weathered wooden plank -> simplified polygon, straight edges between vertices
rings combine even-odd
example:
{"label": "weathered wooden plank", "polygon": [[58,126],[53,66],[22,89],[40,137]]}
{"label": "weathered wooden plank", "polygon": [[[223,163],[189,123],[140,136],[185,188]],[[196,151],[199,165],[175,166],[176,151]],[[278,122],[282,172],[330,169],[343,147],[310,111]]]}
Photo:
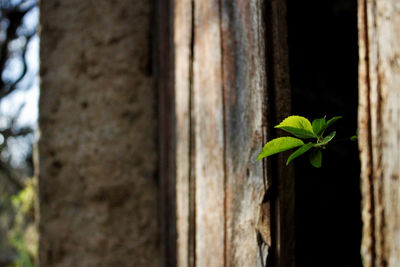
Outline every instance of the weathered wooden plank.
{"label": "weathered wooden plank", "polygon": [[[274,243],[287,252],[276,249],[277,257],[287,256],[287,260],[282,260],[282,265],[292,261],[293,257],[286,254],[292,251],[292,242],[287,237],[293,237],[293,225],[288,225],[289,218],[293,220],[293,181],[286,171],[279,169],[276,179],[285,177],[277,186],[282,193],[275,199],[270,199],[275,208],[276,239],[271,242],[269,201],[262,203],[273,174],[268,174],[267,184],[263,184],[266,176],[262,163],[255,163],[255,159],[266,137],[265,127],[287,114],[289,99],[288,94],[287,59],[285,37],[286,25],[282,22],[285,18],[280,3],[269,6],[270,24],[279,28],[270,31],[270,56],[269,89],[267,85],[265,67],[266,49],[264,41],[266,37],[264,15],[265,8],[263,0],[237,1],[198,0],[190,1],[175,1],[175,92],[177,144],[177,158],[178,266],[264,266],[268,248]],[[287,227],[288,234],[280,232],[281,227]],[[282,205],[289,205],[288,210],[281,210]],[[282,237],[291,245],[286,248]],[[269,111],[267,117],[263,114],[265,110]]]}
{"label": "weathered wooden plank", "polygon": [[195,28],[194,27],[193,95],[194,134],[195,148],[195,158],[196,212],[196,266],[224,266],[224,226],[225,222],[224,205],[224,185],[225,181],[224,164],[223,99],[222,89],[220,25],[218,0],[194,0]]}
{"label": "weathered wooden plank", "polygon": [[372,267],[374,261],[375,255],[373,226],[373,196],[371,180],[372,176],[372,169],[369,167],[372,163],[369,139],[370,124],[369,105],[369,98],[368,94],[369,88],[368,61],[368,36],[366,18],[366,1],[360,1],[358,8],[359,40],[359,112],[358,116],[359,132],[359,144],[361,163],[361,182],[362,204],[363,235],[362,246],[361,250],[366,267]]}
{"label": "weathered wooden plank", "polygon": [[386,266],[392,267],[400,265],[400,208],[399,203],[400,195],[400,99],[400,4],[396,0],[361,0],[359,4],[359,53],[360,57],[359,74],[359,142],[361,162],[361,174],[363,205],[362,215],[363,219],[363,231],[362,252],[365,267]]}
{"label": "weathered wooden plank", "polygon": [[[270,225],[259,216],[270,217],[269,210],[261,212],[261,204],[265,192],[263,180],[263,167],[262,162],[254,162],[263,143],[262,124],[263,98],[266,87],[265,66],[264,23],[262,15],[263,8],[262,1],[258,0],[245,1],[241,0],[231,1],[223,0],[221,8],[224,97],[225,104],[226,158],[226,173],[227,177],[226,190],[226,266],[262,266],[261,261],[265,262],[265,250],[260,253],[259,243],[257,239],[257,231],[262,232],[264,241],[269,247],[271,243],[269,236]],[[259,219],[262,223],[258,225]]]}
{"label": "weathered wooden plank", "polygon": [[189,243],[194,241],[194,233],[191,233],[190,228],[190,214],[190,165],[191,153],[190,148],[191,144],[190,129],[190,100],[192,59],[191,43],[192,37],[192,0],[175,0],[174,9],[174,39],[175,61],[175,106],[176,162],[176,187],[177,217],[177,266],[182,267],[192,266],[189,264],[194,262],[194,253],[190,252],[193,244]]}

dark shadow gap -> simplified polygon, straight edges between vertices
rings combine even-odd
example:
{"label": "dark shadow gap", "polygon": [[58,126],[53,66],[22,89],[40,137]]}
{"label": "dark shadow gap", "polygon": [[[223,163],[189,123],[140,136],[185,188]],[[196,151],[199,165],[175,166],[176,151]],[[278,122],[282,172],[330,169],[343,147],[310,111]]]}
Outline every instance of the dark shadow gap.
{"label": "dark shadow gap", "polygon": [[[345,0],[313,0],[307,1],[287,0],[289,56],[292,91],[292,114],[301,115],[311,119],[340,115],[344,117],[331,128],[337,131],[337,139],[354,135],[357,127],[358,83],[357,9],[357,2]],[[362,266],[360,253],[361,233],[361,199],[359,179],[360,171],[357,143],[348,141],[332,144],[323,153],[323,165],[321,169],[311,167],[306,156],[295,159],[296,199],[296,266],[353,267]]]}

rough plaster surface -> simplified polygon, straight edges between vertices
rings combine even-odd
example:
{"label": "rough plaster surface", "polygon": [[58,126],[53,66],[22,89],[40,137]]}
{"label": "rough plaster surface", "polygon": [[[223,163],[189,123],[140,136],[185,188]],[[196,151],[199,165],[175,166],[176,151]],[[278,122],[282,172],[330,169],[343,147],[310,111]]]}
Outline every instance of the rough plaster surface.
{"label": "rough plaster surface", "polygon": [[156,95],[150,70],[151,54],[150,39],[151,1],[107,0],[88,1],[74,0],[65,1],[45,0],[41,2],[41,73],[40,124],[41,136],[39,144],[39,164],[40,242],[39,257],[41,266],[160,266],[158,243],[158,218],[156,172]]}

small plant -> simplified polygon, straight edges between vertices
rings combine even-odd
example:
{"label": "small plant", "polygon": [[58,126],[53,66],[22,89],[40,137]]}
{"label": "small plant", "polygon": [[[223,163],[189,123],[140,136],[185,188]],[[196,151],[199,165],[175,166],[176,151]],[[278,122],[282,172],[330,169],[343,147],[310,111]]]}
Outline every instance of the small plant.
{"label": "small plant", "polygon": [[[316,119],[311,123],[308,119],[301,116],[290,116],[283,120],[280,124],[274,127],[283,130],[295,136],[296,137],[282,137],[276,138],[268,142],[263,148],[257,159],[260,160],[266,157],[285,151],[298,147],[300,147],[290,155],[286,162],[287,165],[296,158],[311,150],[309,154],[309,161],[313,167],[320,168],[322,164],[322,149],[325,149],[328,144],[335,137],[336,133],[335,131],[330,132],[328,135],[324,136],[325,132],[333,123],[342,118],[341,116],[336,116],[326,122],[325,116],[324,118]],[[358,136],[352,136],[349,140],[355,140]],[[305,142],[302,140],[313,140],[315,141]]]}

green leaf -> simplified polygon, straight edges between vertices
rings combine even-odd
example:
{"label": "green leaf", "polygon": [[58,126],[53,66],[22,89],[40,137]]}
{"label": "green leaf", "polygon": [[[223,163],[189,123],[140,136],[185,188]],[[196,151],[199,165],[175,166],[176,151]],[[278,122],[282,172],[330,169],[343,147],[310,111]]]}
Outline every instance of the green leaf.
{"label": "green leaf", "polygon": [[321,142],[316,144],[316,145],[313,146],[318,147],[319,147],[327,145],[334,137],[336,134],[336,132],[334,131],[332,132],[324,138]]}
{"label": "green leaf", "polygon": [[312,122],[312,126],[314,134],[319,137],[320,135],[321,137],[322,131],[323,131],[326,124],[325,116],[324,118],[316,119]]}
{"label": "green leaf", "polygon": [[283,127],[278,127],[281,129],[292,134],[293,135],[299,138],[306,139],[313,138],[317,137],[314,134],[314,133],[301,129],[290,127],[286,127],[287,126]]}
{"label": "green leaf", "polygon": [[301,140],[293,137],[280,137],[270,141],[264,146],[262,151],[261,152],[258,156],[257,161],[261,159],[272,155],[278,153],[297,147],[302,145],[305,143]]}
{"label": "green leaf", "polygon": [[322,165],[322,153],[320,149],[314,149],[310,154],[309,158],[311,165],[315,167],[316,168],[320,168]]}
{"label": "green leaf", "polygon": [[350,137],[350,141],[355,141],[359,138],[357,137],[359,136],[355,135]]}
{"label": "green leaf", "polygon": [[336,116],[332,118],[333,119],[328,120],[326,124],[326,128],[327,128],[331,125],[338,120],[342,118],[342,116]]}
{"label": "green leaf", "polygon": [[307,119],[301,116],[289,116],[278,125],[274,127],[277,128],[287,131],[297,137],[302,138],[314,138],[316,137],[313,131],[313,129],[310,121]]}
{"label": "green leaf", "polygon": [[285,131],[290,133],[295,136],[299,138],[306,139],[312,138],[316,138],[316,135],[315,137],[314,133],[301,129],[290,127],[285,126],[283,127],[277,127],[275,128],[279,128]]}
{"label": "green leaf", "polygon": [[312,142],[308,142],[310,143],[305,144],[298,149],[290,155],[288,159],[287,160],[286,165],[287,165],[294,159],[298,157],[306,152],[313,147],[313,143]]}
{"label": "green leaf", "polygon": [[325,130],[335,122],[343,117],[341,116],[336,116],[326,122],[326,124],[324,128],[321,132],[321,136],[323,134]]}
{"label": "green leaf", "polygon": [[357,127],[356,134],[350,137],[350,141],[356,141],[358,138],[359,129]]}

